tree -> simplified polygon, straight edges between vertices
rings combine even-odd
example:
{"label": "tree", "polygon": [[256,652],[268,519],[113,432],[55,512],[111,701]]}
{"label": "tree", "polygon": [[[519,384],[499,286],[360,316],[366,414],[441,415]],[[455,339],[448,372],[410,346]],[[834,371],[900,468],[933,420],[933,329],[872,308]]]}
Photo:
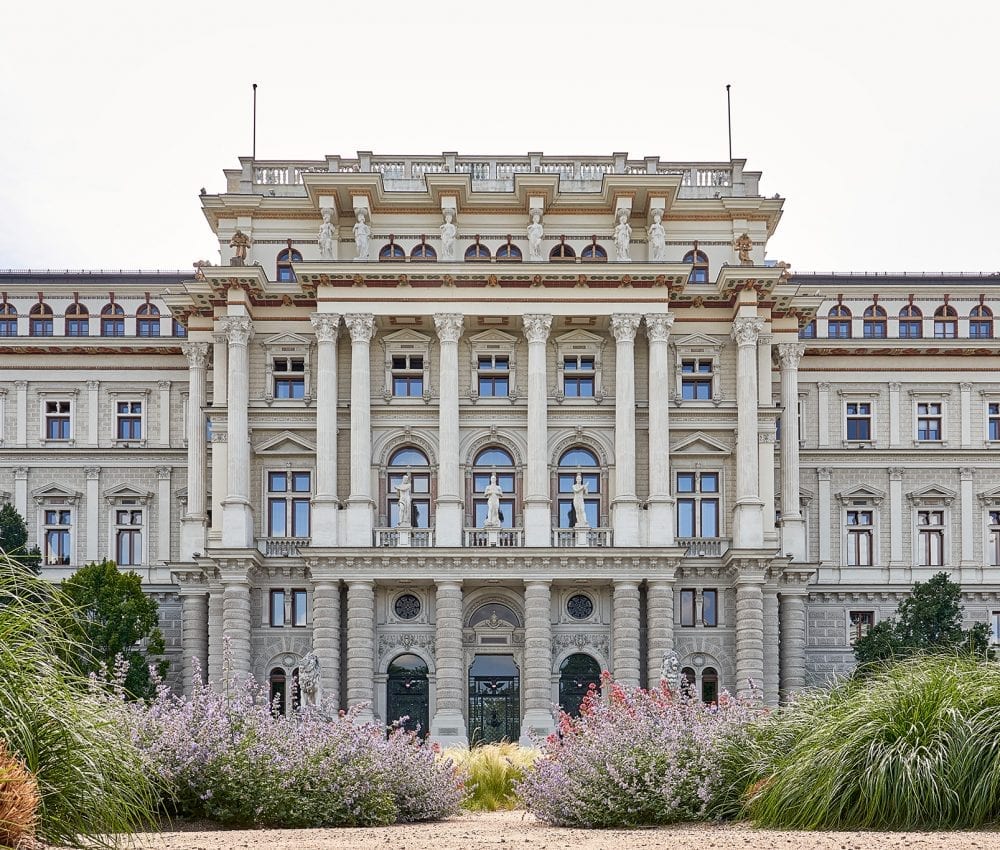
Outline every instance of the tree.
{"label": "tree", "polygon": [[26,523],[24,519],[12,504],[7,503],[0,510],[0,549],[13,561],[27,568],[37,575],[40,571],[41,554],[37,546],[27,548],[28,534]]}
{"label": "tree", "polygon": [[165,675],[168,664],[162,657],[165,647],[164,638],[158,626],[158,603],[143,592],[140,577],[134,572],[121,573],[113,560],[84,566],[62,584],[63,590],[78,610],[78,627],[88,652],[78,660],[83,673],[102,672],[109,678],[113,676],[119,655],[127,666],[124,685],[127,693],[136,698],[150,698],[155,690],[148,667],[153,664],[159,676]]}
{"label": "tree", "polygon": [[916,582],[910,596],[900,603],[896,616],[878,624],[867,634],[855,642],[854,652],[861,669],[873,663],[902,659],[922,652],[954,652],[967,653],[982,658],[991,657],[989,627],[984,623],[977,623],[967,630],[962,629],[963,611],[960,586],[950,580],[947,573],[941,571],[925,582]]}

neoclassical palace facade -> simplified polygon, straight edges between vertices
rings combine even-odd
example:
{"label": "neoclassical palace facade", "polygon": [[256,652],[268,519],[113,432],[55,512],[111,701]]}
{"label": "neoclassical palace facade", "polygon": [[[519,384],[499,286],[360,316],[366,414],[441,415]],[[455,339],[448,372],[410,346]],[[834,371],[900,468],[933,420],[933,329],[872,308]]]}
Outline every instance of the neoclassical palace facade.
{"label": "neoclassical palace facade", "polygon": [[0,390],[0,494],[25,516],[52,580],[105,556],[138,573],[159,601],[176,687],[189,688],[198,665],[213,685],[251,674],[268,685],[283,711],[313,700],[389,721],[405,715],[440,742],[513,738],[551,731],[553,703],[572,710],[603,670],[626,684],[655,684],[672,660],[702,699],[754,686],[767,702],[851,667],[853,640],[891,613],[913,582],[945,569],[962,583],[966,617],[998,624],[1000,617],[1000,384],[995,313],[1000,307],[1000,275],[802,275],[765,258],[784,200],[764,196],[744,162],[668,163],[657,158],[400,156],[360,155],[307,162],[253,162],[226,172],[225,192],[202,195],[203,212],[219,240],[220,260],[186,274],[2,272],[0,346],[6,378]]}

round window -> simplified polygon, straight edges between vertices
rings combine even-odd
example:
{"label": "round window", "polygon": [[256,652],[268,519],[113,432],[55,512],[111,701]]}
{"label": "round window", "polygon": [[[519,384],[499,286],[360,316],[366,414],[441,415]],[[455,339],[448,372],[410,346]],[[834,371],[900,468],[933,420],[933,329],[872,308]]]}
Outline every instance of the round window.
{"label": "round window", "polygon": [[421,608],[421,604],[419,599],[415,595],[407,593],[401,595],[395,600],[394,607],[395,614],[401,619],[408,620],[416,618],[420,612]]}
{"label": "round window", "polygon": [[586,619],[592,615],[594,608],[592,600],[589,596],[582,594],[574,594],[567,602],[567,611],[572,618],[582,620]]}

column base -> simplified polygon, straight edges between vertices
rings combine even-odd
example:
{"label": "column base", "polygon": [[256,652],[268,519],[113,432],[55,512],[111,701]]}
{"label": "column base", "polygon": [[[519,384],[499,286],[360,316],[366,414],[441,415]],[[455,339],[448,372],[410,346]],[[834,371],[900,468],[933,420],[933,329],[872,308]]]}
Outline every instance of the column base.
{"label": "column base", "polygon": [[552,531],[551,527],[550,504],[549,499],[536,499],[531,501],[525,500],[524,504],[525,540],[525,547],[550,547]]}
{"label": "column base", "polygon": [[436,503],[435,534],[435,545],[441,547],[461,547],[462,541],[464,514],[464,505],[459,499],[452,497],[450,498],[439,498]]}
{"label": "column base", "polygon": [[249,500],[232,498],[223,501],[223,520],[222,545],[226,548],[253,548],[253,513]]}
{"label": "column base", "polygon": [[338,507],[340,502],[333,496],[314,496],[311,506],[311,545],[318,547],[332,547],[337,545]]}
{"label": "column base", "polygon": [[639,524],[639,504],[636,498],[626,497],[612,502],[612,525],[614,536],[614,547],[635,547],[640,545]]}
{"label": "column base", "polygon": [[205,554],[207,541],[207,515],[186,515],[181,519],[180,540],[180,561],[191,561],[196,554],[201,555]]}
{"label": "column base", "polygon": [[465,719],[460,710],[440,710],[436,712],[431,722],[429,741],[438,744],[443,747],[452,746],[468,746],[468,740]]}
{"label": "column base", "polygon": [[367,705],[355,715],[353,722],[358,725],[376,723],[376,718],[370,706]]}
{"label": "column base", "polygon": [[676,545],[674,523],[674,499],[667,497],[650,497],[647,506],[646,514],[647,536],[648,545],[653,546],[671,547]]}
{"label": "column base", "polygon": [[805,523],[801,517],[782,517],[781,540],[780,550],[781,554],[792,557],[793,562],[804,562],[808,561],[806,548]]}
{"label": "column base", "polygon": [[348,500],[347,511],[347,523],[345,545],[356,547],[369,547],[373,545],[374,506],[370,499],[354,497]]}
{"label": "column base", "polygon": [[521,724],[521,733],[519,744],[525,747],[537,747],[542,740],[555,731],[555,721],[550,711],[539,709],[526,709]]}

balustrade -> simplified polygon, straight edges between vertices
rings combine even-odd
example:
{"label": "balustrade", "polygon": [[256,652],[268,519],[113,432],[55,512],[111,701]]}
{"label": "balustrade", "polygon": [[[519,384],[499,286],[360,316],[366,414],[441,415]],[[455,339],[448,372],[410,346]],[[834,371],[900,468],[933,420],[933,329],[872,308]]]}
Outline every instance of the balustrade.
{"label": "balustrade", "polygon": [[498,529],[466,528],[464,532],[464,546],[471,548],[488,547],[492,546],[506,548],[522,547],[524,543],[524,533],[522,528],[502,528]]}
{"label": "balustrade", "polygon": [[610,527],[599,527],[586,529],[564,528],[556,528],[552,530],[552,546],[559,548],[564,548],[581,546],[596,547],[612,547],[613,531]]}
{"label": "balustrade", "polygon": [[270,557],[292,557],[300,554],[300,548],[310,546],[310,538],[270,537],[266,538],[258,538],[257,543],[258,552]]}
{"label": "balustrade", "polygon": [[686,548],[685,557],[720,557],[728,548],[729,541],[721,538],[679,537],[675,539],[677,546]]}

